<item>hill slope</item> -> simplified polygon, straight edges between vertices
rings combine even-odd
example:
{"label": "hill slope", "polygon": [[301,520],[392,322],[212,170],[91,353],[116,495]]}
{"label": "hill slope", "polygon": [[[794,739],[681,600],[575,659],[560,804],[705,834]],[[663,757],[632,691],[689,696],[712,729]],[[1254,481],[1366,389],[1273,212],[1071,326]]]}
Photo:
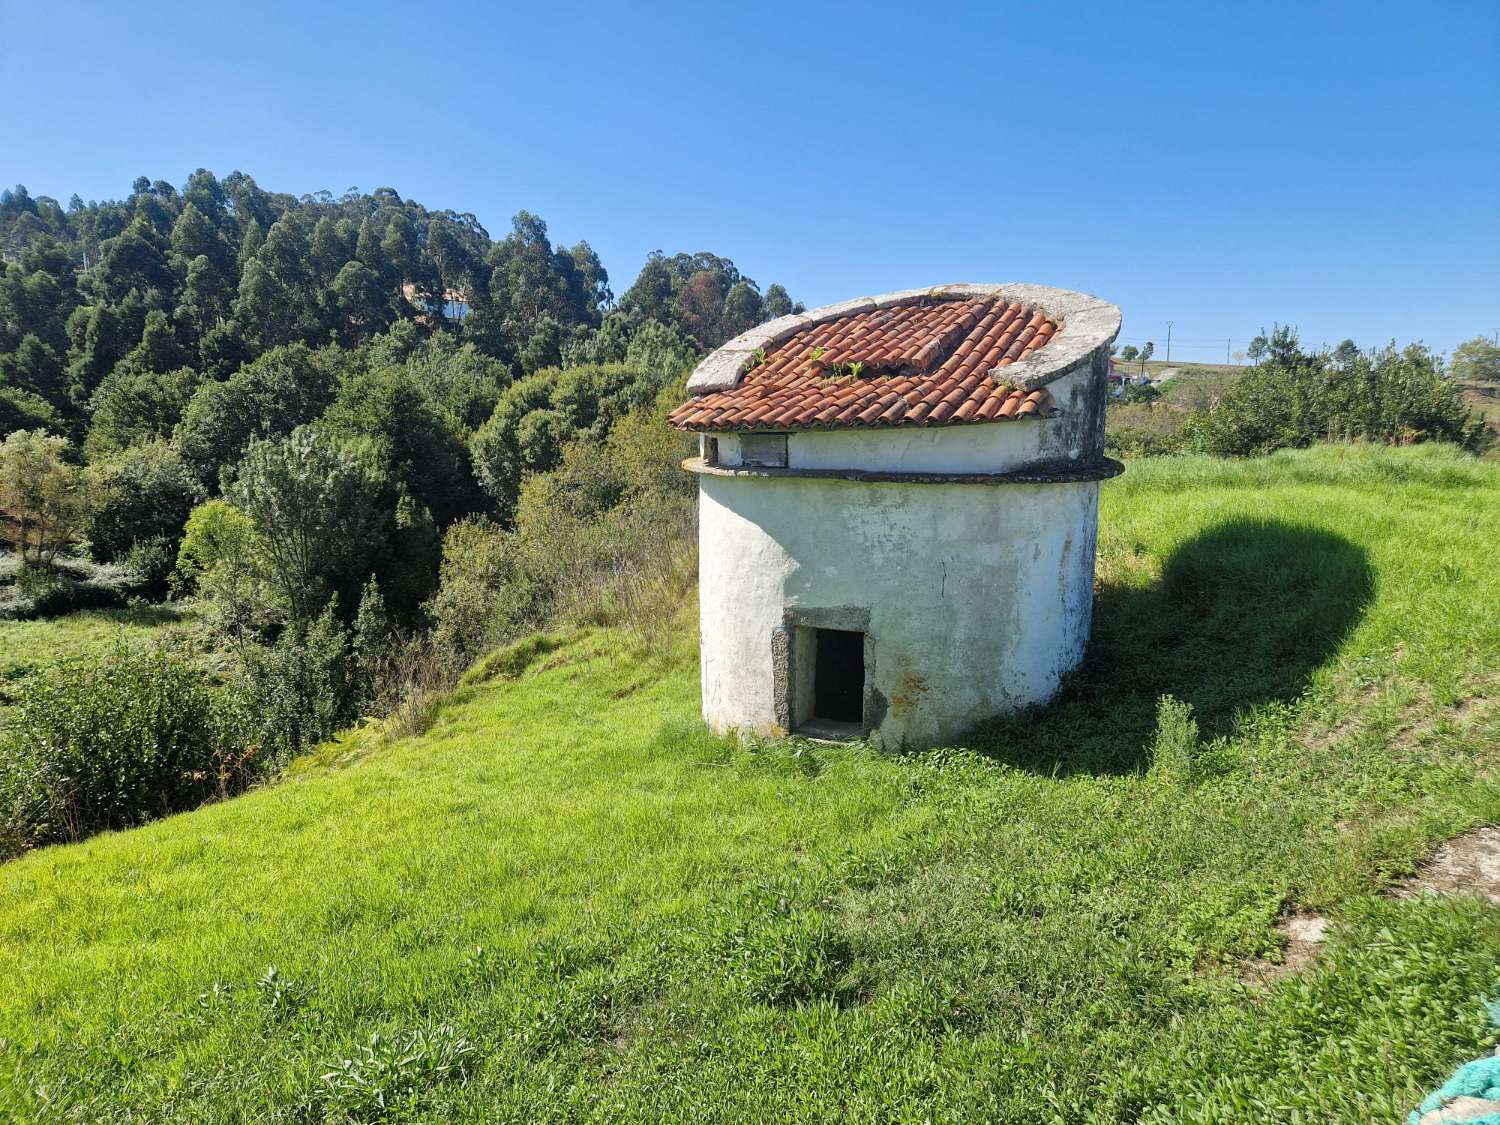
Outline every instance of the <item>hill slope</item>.
{"label": "hill slope", "polygon": [[[1053,708],[999,722],[962,750],[901,757],[793,743],[734,746],[696,726],[696,659],[688,637],[670,657],[643,657],[619,635],[591,632],[534,647],[530,670],[463,689],[429,731],[234,801],[0,866],[0,1115],[21,1119],[234,1121],[639,1119],[1278,1120],[1397,1121],[1437,1079],[1490,1040],[1481,1001],[1500,981],[1500,910],[1476,899],[1388,898],[1386,884],[1447,835],[1500,818],[1500,790],[1490,778],[1499,737],[1500,468],[1432,450],[1319,449],[1237,464],[1190,458],[1137,463],[1105,492],[1096,637],[1088,666]],[[1243,959],[1277,955],[1276,917],[1290,908],[1324,910],[1333,923],[1327,953],[1311,971],[1263,989],[1240,983]],[[1163,711],[1164,692],[1192,705],[1197,734]]]}

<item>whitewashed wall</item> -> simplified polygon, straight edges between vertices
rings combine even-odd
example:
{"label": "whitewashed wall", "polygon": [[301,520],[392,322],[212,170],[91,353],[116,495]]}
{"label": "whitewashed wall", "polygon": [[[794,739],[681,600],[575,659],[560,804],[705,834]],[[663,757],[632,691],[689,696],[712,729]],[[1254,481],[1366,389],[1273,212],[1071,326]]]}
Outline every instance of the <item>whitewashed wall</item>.
{"label": "whitewashed wall", "polygon": [[[1055,381],[1049,388],[1062,411],[1051,419],[1028,418],[988,423],[926,427],[871,427],[794,432],[788,435],[788,469],[848,469],[926,473],[1001,473],[1041,461],[1056,462],[1091,460],[1098,455],[1097,442],[1091,428],[1092,413],[1088,408],[1094,375],[1086,368]],[[742,466],[738,433],[717,434],[719,463],[727,467]]]}
{"label": "whitewashed wall", "polygon": [[[879,693],[885,717],[874,737],[889,746],[939,744],[998,712],[1050,699],[1064,674],[1081,660],[1091,624],[1098,483],[1016,484],[874,483],[800,477],[700,476],[700,604],[704,719],[717,729],[778,730],[772,639],[788,607],[868,609],[873,659],[866,685]],[[1049,423],[1022,423],[945,428],[948,434],[993,432],[997,443],[1013,440],[1004,435]],[[941,460],[900,464],[907,470],[977,471]],[[835,467],[891,468],[884,454],[878,463]],[[860,442],[841,446],[852,457]],[[875,433],[889,443],[890,430]]]}

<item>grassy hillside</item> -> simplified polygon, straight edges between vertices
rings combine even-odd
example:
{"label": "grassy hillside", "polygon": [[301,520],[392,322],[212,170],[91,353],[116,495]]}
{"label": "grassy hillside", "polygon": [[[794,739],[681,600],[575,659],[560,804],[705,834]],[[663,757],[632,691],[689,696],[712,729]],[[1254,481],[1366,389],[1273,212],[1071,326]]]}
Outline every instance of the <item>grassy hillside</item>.
{"label": "grassy hillside", "polygon": [[[304,769],[284,784],[139,829],[31,854],[0,871],[0,1119],[94,1121],[918,1120],[1395,1122],[1456,1063],[1494,1041],[1481,1002],[1500,982],[1500,910],[1477,899],[1395,899],[1383,892],[1439,839],[1500,817],[1493,765],[1500,736],[1500,467],[1428,449],[1317,449],[1238,464],[1191,458],[1136,463],[1104,492],[1096,637],[1088,664],[1054,707],[999,722],[958,749],[899,757],[793,742],[737,746],[698,727],[695,649],[687,635],[671,655],[645,656],[608,631],[552,639],[453,697],[428,733]],[[1243,959],[1277,955],[1276,918],[1292,908],[1327,912],[1329,947],[1313,970],[1267,987],[1240,982]],[[1160,698],[1191,704],[1197,733]]]}

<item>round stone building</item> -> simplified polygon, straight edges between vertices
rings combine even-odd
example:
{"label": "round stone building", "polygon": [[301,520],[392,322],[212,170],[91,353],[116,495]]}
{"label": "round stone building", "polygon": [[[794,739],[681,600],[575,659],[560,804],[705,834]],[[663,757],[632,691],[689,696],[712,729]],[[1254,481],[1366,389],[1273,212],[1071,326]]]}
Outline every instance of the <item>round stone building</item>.
{"label": "round stone building", "polygon": [[705,358],[688,381],[691,398],[670,415],[673,426],[700,434],[699,456],[683,464],[699,476],[701,663],[703,715],[713,728],[832,737],[868,736],[888,747],[939,744],[997,713],[1048,700],[1083,656],[1091,625],[1099,482],[1122,470],[1102,452],[1109,347],[1121,326],[1118,308],[1094,297],[1038,285],[945,285],[863,298],[777,319],[744,333]]}

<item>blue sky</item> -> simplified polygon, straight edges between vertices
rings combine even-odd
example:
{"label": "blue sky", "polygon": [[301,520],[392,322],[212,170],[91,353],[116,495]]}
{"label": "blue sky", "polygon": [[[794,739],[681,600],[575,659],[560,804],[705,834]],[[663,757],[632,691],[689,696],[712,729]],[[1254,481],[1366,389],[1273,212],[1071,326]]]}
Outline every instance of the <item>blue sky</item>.
{"label": "blue sky", "polygon": [[860,294],[946,281],[1034,281],[1097,292],[1124,308],[1123,341],[1165,343],[1166,321],[1175,320],[1173,357],[1210,360],[1276,321],[1297,324],[1308,342],[1422,340],[1441,348],[1500,327],[1500,9],[1496,0],[1266,4],[645,4],[427,5],[374,3],[49,5],[0,0],[0,66],[7,108],[0,116],[0,181],[57,197],[122,198],[137,174],[181,183],[195,167],[248,171],[267,189],[296,192],[389,186],[432,207],[472,211],[497,236],[520,207],[544,216],[556,241],[590,240],[623,292],[649,251],[712,249],[764,284],[778,279],[810,306]]}

